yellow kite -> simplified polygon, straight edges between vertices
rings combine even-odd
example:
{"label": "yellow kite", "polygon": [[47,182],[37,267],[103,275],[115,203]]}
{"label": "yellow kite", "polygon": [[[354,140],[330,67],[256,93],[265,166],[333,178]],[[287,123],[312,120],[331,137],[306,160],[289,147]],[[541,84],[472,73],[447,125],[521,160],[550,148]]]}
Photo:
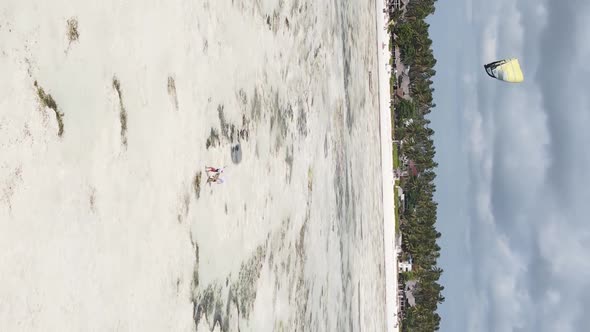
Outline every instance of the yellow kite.
{"label": "yellow kite", "polygon": [[484,65],[486,72],[489,76],[506,82],[513,83],[518,83],[523,82],[524,78],[518,59],[514,58],[510,58],[497,61]]}

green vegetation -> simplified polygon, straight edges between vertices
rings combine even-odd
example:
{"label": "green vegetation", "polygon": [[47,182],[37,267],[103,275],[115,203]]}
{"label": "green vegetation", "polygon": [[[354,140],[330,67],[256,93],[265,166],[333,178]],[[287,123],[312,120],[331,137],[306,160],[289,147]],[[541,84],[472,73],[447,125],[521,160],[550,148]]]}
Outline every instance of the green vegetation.
{"label": "green vegetation", "polygon": [[404,282],[416,279],[416,277],[413,272],[414,271],[408,271],[406,272],[402,272],[401,271],[399,280],[402,282]]}
{"label": "green vegetation", "polygon": [[[395,209],[394,213],[395,217],[395,233],[398,234],[399,232],[400,221],[399,212],[400,201],[398,195],[398,190],[399,180],[396,180],[394,186],[394,203]],[[392,102],[390,106],[391,118],[391,126],[392,130],[391,135],[391,139],[395,141],[395,129],[396,125],[395,116],[395,106]],[[392,152],[393,168],[399,168],[400,163],[397,144],[394,143],[392,147]],[[396,86],[395,81],[396,83],[395,73],[392,71],[390,79],[390,90],[391,97],[392,101],[394,98]],[[390,57],[390,65],[395,66],[394,48],[392,48],[393,42],[390,42],[390,51],[392,52],[393,56]]]}
{"label": "green vegetation", "polygon": [[394,187],[395,213],[394,211],[395,219],[395,233],[398,234],[400,230],[400,217],[399,213],[401,202],[398,196],[398,192],[399,180],[396,180],[395,183]]}
{"label": "green vegetation", "polygon": [[[439,329],[441,317],[436,313],[438,305],[444,301],[442,294],[444,287],[438,283],[443,270],[436,265],[441,252],[436,240],[442,235],[435,228],[437,216],[437,204],[432,197],[436,189],[434,184],[436,163],[434,161],[435,149],[432,137],[434,132],[429,126],[430,122],[425,116],[430,113],[435,106],[432,95],[434,91],[431,79],[435,74],[434,66],[436,62],[431,48],[432,42],[428,33],[429,26],[424,19],[435,11],[434,4],[436,0],[415,0],[408,2],[405,15],[396,12],[392,18],[396,23],[392,29],[397,37],[396,44],[400,50],[401,60],[405,66],[409,67],[410,91],[411,100],[396,100],[395,124],[394,130],[397,140],[404,141],[399,150],[394,146],[394,166],[399,167],[399,154],[412,161],[418,173],[402,179],[400,185],[405,194],[405,208],[400,216],[396,208],[396,229],[398,222],[402,237],[402,253],[404,257],[411,256],[413,261],[412,272],[405,272],[400,275],[400,282],[415,280],[417,284],[414,294],[416,305],[405,310],[401,326],[403,331],[434,331]],[[397,200],[397,187],[395,191]]]}
{"label": "green vegetation", "polygon": [[397,169],[398,168],[400,167],[400,162],[399,157],[398,146],[395,144],[394,143],[392,151],[393,155],[393,167]]}

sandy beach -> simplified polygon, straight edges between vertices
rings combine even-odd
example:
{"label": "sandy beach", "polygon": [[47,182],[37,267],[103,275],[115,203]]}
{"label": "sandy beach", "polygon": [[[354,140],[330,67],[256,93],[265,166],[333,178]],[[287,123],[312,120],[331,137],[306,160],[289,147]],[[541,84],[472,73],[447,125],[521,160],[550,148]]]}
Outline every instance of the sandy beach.
{"label": "sandy beach", "polygon": [[391,67],[389,63],[392,54],[389,48],[389,34],[385,28],[388,22],[388,14],[382,13],[386,7],[384,0],[376,0],[377,15],[377,36],[379,71],[379,94],[380,116],[380,130],[381,146],[383,215],[383,230],[385,263],[387,331],[399,331],[399,327],[396,321],[396,315],[398,311],[397,304],[397,254],[395,250],[395,228],[394,211],[395,207],[394,190],[392,131],[390,106],[391,100],[390,85]]}
{"label": "sandy beach", "polygon": [[[393,292],[391,256],[393,213],[390,176],[391,152],[388,92],[381,58],[377,59],[382,13],[373,2],[348,1],[325,3],[297,1],[172,1],[40,2],[5,0],[0,16],[0,230],[0,325],[6,331],[281,331],[382,331],[391,326]],[[206,185],[205,166],[225,166],[224,184]]]}

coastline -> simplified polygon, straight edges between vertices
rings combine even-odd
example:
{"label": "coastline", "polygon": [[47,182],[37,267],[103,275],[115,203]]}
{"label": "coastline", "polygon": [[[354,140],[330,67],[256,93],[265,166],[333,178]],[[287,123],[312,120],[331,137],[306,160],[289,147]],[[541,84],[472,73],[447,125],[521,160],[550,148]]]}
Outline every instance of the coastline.
{"label": "coastline", "polygon": [[389,65],[391,54],[389,50],[389,36],[386,29],[387,20],[383,11],[386,7],[383,0],[375,0],[377,37],[378,61],[380,123],[382,180],[383,212],[383,226],[386,290],[385,294],[386,300],[387,331],[399,331],[399,326],[395,320],[397,312],[397,283],[395,243],[395,225],[394,214],[395,208],[392,145],[391,132],[392,134],[390,105],[391,99],[390,74],[386,69]]}

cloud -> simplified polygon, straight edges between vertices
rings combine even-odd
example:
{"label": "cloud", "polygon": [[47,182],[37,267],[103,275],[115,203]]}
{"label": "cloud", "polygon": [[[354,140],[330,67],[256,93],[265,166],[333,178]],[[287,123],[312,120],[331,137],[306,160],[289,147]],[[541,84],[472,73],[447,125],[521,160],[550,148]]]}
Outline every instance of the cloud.
{"label": "cloud", "polygon": [[[469,239],[475,292],[468,300],[469,312],[465,328],[470,331],[583,331],[590,322],[581,309],[590,304],[590,236],[587,220],[590,191],[586,183],[590,160],[586,142],[590,142],[590,99],[587,91],[589,72],[586,62],[590,55],[590,22],[585,19],[590,16],[590,2],[583,0],[562,2],[529,0],[517,2],[510,0],[487,1],[479,0],[473,3],[477,39],[476,44],[480,50],[470,62],[483,62],[509,56],[521,57],[525,73],[525,83],[518,85],[499,83],[482,74],[474,84],[477,88],[465,87],[464,117],[469,133],[470,196],[468,204],[472,207]],[[453,294],[446,294],[447,301],[452,301]],[[475,66],[466,66],[467,75]]]}

